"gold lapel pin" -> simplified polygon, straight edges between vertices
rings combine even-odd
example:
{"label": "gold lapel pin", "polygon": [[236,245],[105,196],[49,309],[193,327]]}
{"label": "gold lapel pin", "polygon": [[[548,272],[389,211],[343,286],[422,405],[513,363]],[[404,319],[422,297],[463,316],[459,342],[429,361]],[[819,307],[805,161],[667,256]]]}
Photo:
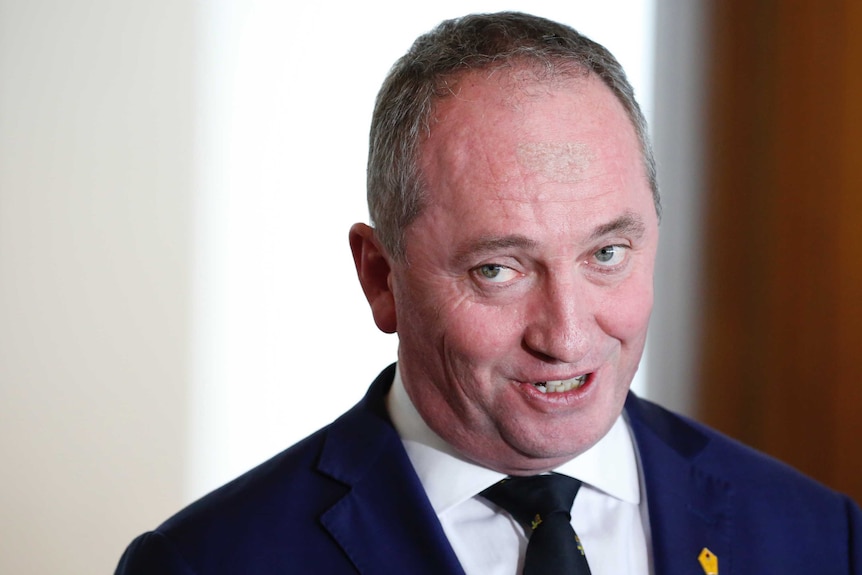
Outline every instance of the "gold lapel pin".
{"label": "gold lapel pin", "polygon": [[698,559],[704,571],[705,575],[718,575],[718,557],[706,548],[703,549],[698,557]]}

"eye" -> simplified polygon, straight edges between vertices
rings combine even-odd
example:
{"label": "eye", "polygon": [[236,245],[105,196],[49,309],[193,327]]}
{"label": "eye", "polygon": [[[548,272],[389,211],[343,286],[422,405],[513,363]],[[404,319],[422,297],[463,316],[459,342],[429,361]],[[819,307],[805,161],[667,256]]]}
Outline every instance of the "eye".
{"label": "eye", "polygon": [[484,280],[495,283],[504,283],[510,281],[516,277],[517,272],[511,268],[499,264],[495,264],[485,264],[476,268],[476,273]]}
{"label": "eye", "polygon": [[603,267],[612,267],[620,264],[624,261],[627,254],[627,247],[619,245],[610,245],[608,246],[604,246],[593,254],[596,261]]}

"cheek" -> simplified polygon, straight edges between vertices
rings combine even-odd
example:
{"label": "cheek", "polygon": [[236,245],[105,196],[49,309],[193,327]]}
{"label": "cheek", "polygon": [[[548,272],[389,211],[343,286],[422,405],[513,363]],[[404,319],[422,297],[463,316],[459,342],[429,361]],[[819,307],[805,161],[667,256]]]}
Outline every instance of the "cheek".
{"label": "cheek", "polygon": [[597,321],[604,332],[625,344],[633,344],[642,343],[645,338],[653,303],[652,283],[634,283],[622,286],[610,293],[606,294],[602,301],[597,317]]}
{"label": "cheek", "polygon": [[461,290],[457,282],[440,280],[427,274],[419,278],[411,277],[401,285],[396,295],[399,323],[399,333],[402,343],[417,352],[421,350],[421,357],[443,357],[446,364],[458,370],[484,363],[499,354],[498,350],[508,341],[517,336],[514,332],[513,311],[510,307],[497,307],[478,304]]}
{"label": "cheek", "polygon": [[447,321],[446,342],[448,351],[465,361],[475,364],[494,362],[501,356],[509,356],[512,348],[520,345],[523,330],[516,308],[479,305],[471,302],[463,302],[457,308],[446,310]]}

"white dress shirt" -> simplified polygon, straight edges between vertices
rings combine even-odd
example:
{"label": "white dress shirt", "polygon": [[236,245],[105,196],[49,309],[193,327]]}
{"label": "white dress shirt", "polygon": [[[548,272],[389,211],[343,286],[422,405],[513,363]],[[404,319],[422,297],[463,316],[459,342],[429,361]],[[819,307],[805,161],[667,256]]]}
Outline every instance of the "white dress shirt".
{"label": "white dress shirt", "polygon": [[[516,575],[521,572],[527,541],[524,530],[509,514],[476,494],[503,478],[504,474],[482,467],[463,458],[427,426],[413,405],[397,370],[387,401],[389,413],[447,537],[467,575]],[[575,477],[583,482],[572,509],[572,525],[584,546],[592,575],[650,575],[652,561],[648,517],[634,442],[624,417],[620,416],[607,435],[586,452],[557,468],[556,472]]]}

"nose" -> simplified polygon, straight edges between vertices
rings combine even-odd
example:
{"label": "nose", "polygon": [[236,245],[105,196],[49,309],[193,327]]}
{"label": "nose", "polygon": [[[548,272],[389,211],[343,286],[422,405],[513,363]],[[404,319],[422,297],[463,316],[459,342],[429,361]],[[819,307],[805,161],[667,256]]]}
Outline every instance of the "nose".
{"label": "nose", "polygon": [[557,363],[576,363],[588,353],[590,342],[590,327],[593,322],[593,315],[590,309],[589,296],[585,289],[577,287],[575,278],[550,278],[544,284],[543,289],[538,290],[532,303],[524,332],[524,346],[534,355],[546,361]]}

